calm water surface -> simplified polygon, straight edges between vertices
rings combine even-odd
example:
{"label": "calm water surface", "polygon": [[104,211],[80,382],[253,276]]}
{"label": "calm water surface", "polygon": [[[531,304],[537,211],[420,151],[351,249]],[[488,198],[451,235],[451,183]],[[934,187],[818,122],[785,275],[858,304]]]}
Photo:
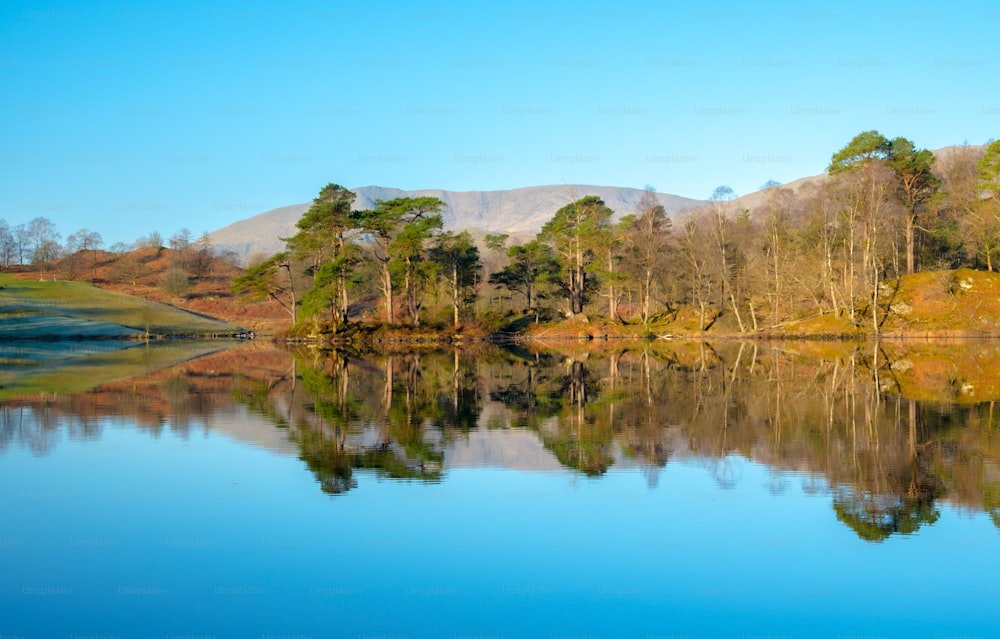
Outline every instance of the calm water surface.
{"label": "calm water surface", "polygon": [[251,344],[210,354],[71,394],[20,388],[0,403],[0,637],[921,637],[994,636],[1000,632],[1000,444],[992,378],[1000,347],[979,344],[920,351],[845,345],[664,345],[594,352],[474,351],[414,354],[289,353]]}

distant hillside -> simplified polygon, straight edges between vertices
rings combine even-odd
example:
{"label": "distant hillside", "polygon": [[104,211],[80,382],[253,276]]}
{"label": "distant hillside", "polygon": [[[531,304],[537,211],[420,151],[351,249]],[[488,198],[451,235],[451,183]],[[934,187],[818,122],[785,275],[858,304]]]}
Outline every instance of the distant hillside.
{"label": "distant hillside", "polygon": [[[515,233],[536,233],[560,207],[585,195],[597,195],[620,216],[634,213],[644,193],[642,189],[577,185],[559,185],[521,188],[512,190],[456,192],[433,189],[406,191],[392,188],[369,186],[352,189],[358,196],[353,207],[357,210],[371,208],[376,201],[402,197],[434,196],[446,203],[443,216],[446,229]],[[296,223],[311,203],[304,203],[275,209],[235,223],[210,234],[211,242],[221,249],[234,251],[244,259],[255,254],[272,254],[283,249],[285,244],[279,238],[294,236]],[[670,216],[701,207],[705,202],[667,194],[657,194],[658,199]]]}
{"label": "distant hillside", "polygon": [[[738,211],[747,210],[752,211],[761,206],[767,203],[769,195],[768,190],[759,190],[735,199],[732,202],[732,211]],[[820,175],[803,178],[785,184],[781,184],[779,188],[793,192],[796,196],[801,195],[809,189],[826,183],[829,178],[828,174],[820,174]]]}

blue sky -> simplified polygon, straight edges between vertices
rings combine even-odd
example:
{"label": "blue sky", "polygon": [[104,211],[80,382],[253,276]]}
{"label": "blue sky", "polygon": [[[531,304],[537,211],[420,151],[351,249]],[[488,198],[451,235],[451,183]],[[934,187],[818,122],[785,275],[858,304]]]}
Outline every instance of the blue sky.
{"label": "blue sky", "polygon": [[787,1],[752,7],[743,3],[684,4],[643,2],[509,3],[482,6],[466,3],[213,2],[7,2],[0,9],[0,216],[13,225],[41,215],[51,218],[65,237],[83,226],[100,232],[108,244],[157,231],[167,237],[184,226],[198,235],[278,206],[307,201],[326,183],[479,191],[561,183],[645,187],[694,198],[707,198],[717,185],[727,184],[742,196],[771,179],[785,182],[824,171],[832,153],[863,129],[908,137],[923,148],[985,143],[1000,131],[995,35],[1000,29],[1000,7],[986,3],[868,2],[808,6]]}

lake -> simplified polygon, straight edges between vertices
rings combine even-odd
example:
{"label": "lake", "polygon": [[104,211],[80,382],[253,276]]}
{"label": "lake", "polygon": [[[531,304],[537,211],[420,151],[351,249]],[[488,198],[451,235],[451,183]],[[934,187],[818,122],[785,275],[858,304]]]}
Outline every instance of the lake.
{"label": "lake", "polygon": [[0,393],[0,637],[318,638],[681,637],[987,637],[1000,633],[1000,406],[1000,343],[678,343],[580,343],[557,349],[476,345],[463,350],[377,353],[282,349],[259,343],[75,344],[55,355],[52,345],[4,345]]}

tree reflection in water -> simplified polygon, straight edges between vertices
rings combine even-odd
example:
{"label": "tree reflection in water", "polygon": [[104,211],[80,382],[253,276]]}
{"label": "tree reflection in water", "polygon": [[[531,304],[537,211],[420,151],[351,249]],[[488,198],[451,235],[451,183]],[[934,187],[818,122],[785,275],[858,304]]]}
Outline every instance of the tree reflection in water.
{"label": "tree reflection in water", "polygon": [[[211,429],[212,415],[234,401],[285,430],[324,492],[341,496],[359,485],[361,469],[394,480],[438,482],[447,470],[449,451],[486,431],[514,429],[530,432],[563,467],[596,478],[616,467],[639,467],[650,487],[657,487],[660,471],[674,458],[705,466],[722,489],[739,486],[741,458],[765,464],[772,469],[771,493],[780,494],[788,488],[787,473],[801,473],[804,492],[830,491],[834,515],[864,540],[881,541],[894,534],[909,534],[938,520],[940,503],[988,513],[1000,528],[1000,447],[995,436],[995,395],[988,372],[1000,364],[1000,348],[991,344],[953,345],[940,350],[832,343],[701,343],[687,341],[553,350],[482,346],[444,351],[363,354],[349,351],[238,349],[225,362],[197,360],[139,381],[129,380],[80,395],[31,397],[7,402],[0,409],[0,448],[20,443],[43,455],[56,442],[55,431],[65,427],[72,437],[99,437],[105,416],[122,416],[155,433],[166,427],[184,432],[198,424]],[[530,467],[530,462],[512,459],[515,467]]]}

